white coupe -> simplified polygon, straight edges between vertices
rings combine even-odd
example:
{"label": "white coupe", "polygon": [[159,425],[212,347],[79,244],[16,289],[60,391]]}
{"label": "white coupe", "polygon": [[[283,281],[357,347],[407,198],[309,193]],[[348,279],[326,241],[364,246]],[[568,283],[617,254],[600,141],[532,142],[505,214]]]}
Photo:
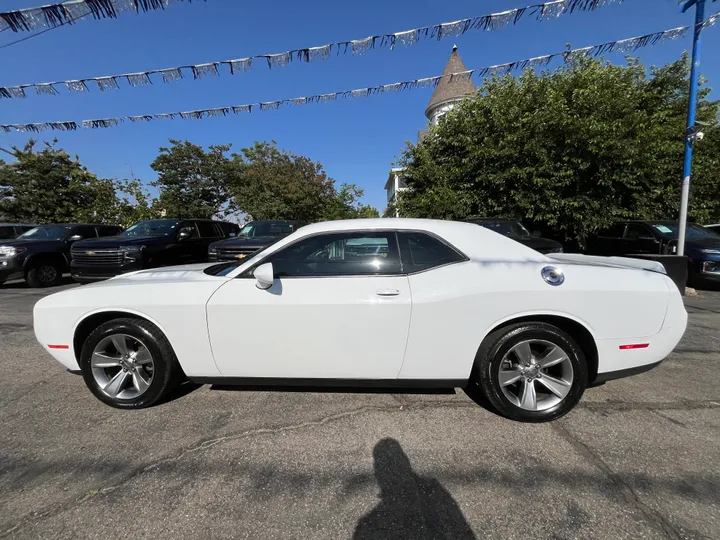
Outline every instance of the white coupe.
{"label": "white coupe", "polygon": [[510,419],[535,422],[557,419],[576,405],[587,386],[652,369],[674,349],[686,329],[687,317],[680,293],[658,262],[566,254],[547,256],[478,225],[457,222],[403,219],[372,219],[321,223],[307,226],[250,256],[239,255],[237,262],[144,270],[50,295],[34,305],[35,336],[54,358],[71,371],[80,370],[91,393],[107,404],[121,408],[142,408],[158,402],[182,379],[215,384],[309,384],[462,387],[475,383],[493,406]]}

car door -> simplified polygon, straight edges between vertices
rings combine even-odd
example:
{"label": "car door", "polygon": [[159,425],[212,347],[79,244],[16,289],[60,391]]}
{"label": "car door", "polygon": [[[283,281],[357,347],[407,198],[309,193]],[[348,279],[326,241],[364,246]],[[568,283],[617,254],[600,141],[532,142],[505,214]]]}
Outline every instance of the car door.
{"label": "car door", "polygon": [[203,262],[208,260],[208,248],[211,243],[224,238],[221,228],[216,223],[209,221],[198,221],[197,223],[200,239],[200,249],[196,255],[196,262]]}
{"label": "car door", "polygon": [[641,223],[628,223],[625,232],[623,240],[624,254],[656,254],[660,252],[660,242],[651,231],[649,227]]}
{"label": "car door", "polygon": [[591,239],[588,252],[594,255],[618,255],[622,254],[625,248],[623,244],[623,236],[626,223],[619,222],[614,224],[608,228],[601,230]]}
{"label": "car door", "polygon": [[207,303],[208,327],[213,353],[219,370],[224,376],[323,379],[395,379],[401,369],[410,322],[411,300],[407,275],[402,274],[395,232],[359,231],[316,235],[300,239],[257,263],[273,263],[275,278],[273,286],[266,290],[259,289],[251,271],[224,284]]}
{"label": "car door", "polygon": [[177,242],[170,247],[170,260],[166,264],[174,265],[187,264],[201,261],[202,244],[196,222],[194,221],[182,221],[177,228]]}

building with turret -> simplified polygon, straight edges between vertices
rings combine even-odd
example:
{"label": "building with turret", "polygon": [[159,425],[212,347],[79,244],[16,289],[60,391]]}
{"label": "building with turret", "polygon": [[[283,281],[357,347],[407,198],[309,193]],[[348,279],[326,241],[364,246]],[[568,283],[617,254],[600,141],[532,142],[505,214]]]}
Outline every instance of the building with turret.
{"label": "building with turret", "polygon": [[[467,70],[457,50],[457,46],[453,46],[451,54],[443,72],[443,76],[436,87],[426,108],[425,115],[429,122],[430,126],[438,125],[440,118],[454,108],[464,98],[475,93],[476,87],[471,79],[459,78],[450,83],[450,74],[463,72]],[[385,186],[388,206],[395,201],[397,193],[407,188],[402,176],[403,168],[391,168]],[[420,130],[418,134],[418,142],[422,141],[428,130]],[[397,210],[394,217],[399,217]]]}

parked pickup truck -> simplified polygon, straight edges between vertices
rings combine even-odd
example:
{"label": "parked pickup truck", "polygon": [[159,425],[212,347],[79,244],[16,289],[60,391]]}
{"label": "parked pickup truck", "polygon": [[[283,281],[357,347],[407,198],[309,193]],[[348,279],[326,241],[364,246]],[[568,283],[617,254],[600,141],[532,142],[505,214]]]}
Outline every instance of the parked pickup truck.
{"label": "parked pickup truck", "polygon": [[233,261],[244,258],[255,252],[292,233],[303,225],[299,222],[294,220],[258,220],[246,224],[235,237],[212,243],[209,247],[208,255],[210,261]]}
{"label": "parked pickup truck", "polygon": [[122,231],[121,227],[105,225],[87,224],[54,224],[37,226],[26,231],[14,240],[0,240],[0,283],[12,278],[21,277],[32,287],[45,287],[55,285],[61,280],[63,273],[69,271],[71,246],[82,240],[113,235]]}
{"label": "parked pickup truck", "polygon": [[207,251],[210,243],[236,233],[239,227],[231,223],[201,219],[156,219],[138,222],[118,236],[76,243],[72,249],[71,273],[74,280],[83,282],[103,280],[121,274],[143,269],[165,266],[203,262],[207,261]]}
{"label": "parked pickup truck", "polygon": [[[633,220],[617,222],[607,229],[600,231],[589,239],[587,252],[592,255],[629,256],[640,254],[659,254],[672,255],[677,251],[678,221],[645,221]],[[685,255],[689,257],[688,278],[690,283],[720,282],[720,235],[707,228],[688,222],[686,230]]]}

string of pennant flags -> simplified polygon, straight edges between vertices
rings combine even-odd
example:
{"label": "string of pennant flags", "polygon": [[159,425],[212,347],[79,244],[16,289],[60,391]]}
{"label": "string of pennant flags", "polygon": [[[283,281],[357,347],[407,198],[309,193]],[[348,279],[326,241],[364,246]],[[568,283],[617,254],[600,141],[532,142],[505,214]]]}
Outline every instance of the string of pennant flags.
{"label": "string of pennant flags", "polygon": [[[87,92],[94,85],[101,91],[120,89],[120,81],[125,81],[132,87],[151,85],[159,74],[163,83],[175,82],[190,76],[194,79],[220,75],[222,67],[228,68],[231,75],[248,71],[259,62],[267,64],[269,69],[287,66],[294,61],[307,62],[327,59],[332,54],[364,54],[373,49],[382,48],[393,50],[399,46],[409,46],[423,39],[441,39],[462,35],[473,30],[494,31],[519,22],[523,17],[534,17],[540,21],[580,11],[592,11],[609,3],[619,3],[624,0],[552,0],[546,2],[494,13],[387,34],[370,36],[362,39],[332,43],[319,46],[295,49],[273,54],[265,54],[230,60],[180,66],[139,72],[61,81],[17,85],[0,87],[0,98],[27,98],[26,89],[33,89],[37,95],[59,95],[56,86],[64,86],[71,93]],[[104,2],[154,2],[164,4],[169,0],[102,0]]]}
{"label": "string of pennant flags", "polygon": [[[32,31],[42,27],[51,28],[68,24],[73,24],[77,21],[88,17],[92,17],[97,20],[107,18],[117,18],[120,13],[130,11],[137,13],[158,10],[163,10],[171,3],[177,3],[185,0],[69,0],[64,2],[5,12],[0,12],[0,31],[10,30],[14,32]],[[189,4],[193,0],[186,0]]]}
{"label": "string of pennant flags", "polygon": [[[71,121],[0,125],[0,131],[38,132],[48,130],[71,131],[81,127],[85,129],[108,128],[116,126],[126,121],[134,123],[168,119],[201,119],[261,111],[276,110],[285,106],[296,106],[314,103],[327,103],[336,101],[341,98],[358,98],[422,88],[435,88],[443,78],[449,78],[449,83],[453,84],[459,80],[509,74],[515,71],[546,66],[554,59],[561,58],[567,63],[576,62],[583,58],[596,57],[608,53],[636,51],[641,48],[657,45],[666,41],[678,39],[685,35],[692,26],[685,26],[654,33],[556,53],[532,58],[444,75],[398,82],[382,85],[309,96],[234,106],[177,112],[84,120],[80,124]],[[709,27],[720,19],[720,11],[705,21],[703,27]]]}

